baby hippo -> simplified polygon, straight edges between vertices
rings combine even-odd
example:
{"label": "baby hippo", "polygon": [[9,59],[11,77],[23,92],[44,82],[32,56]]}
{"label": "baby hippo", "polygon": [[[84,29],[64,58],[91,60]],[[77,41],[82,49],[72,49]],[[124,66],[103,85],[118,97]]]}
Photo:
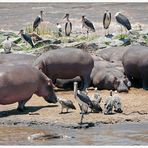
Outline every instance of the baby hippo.
{"label": "baby hippo", "polygon": [[104,111],[105,109],[104,114],[108,115],[106,114],[112,114],[112,111],[114,107],[114,111],[117,113],[122,113],[123,112],[121,108],[121,101],[120,97],[116,94],[114,94],[113,96],[112,91],[110,91],[110,96],[107,98],[104,106]]}
{"label": "baby hippo", "polygon": [[55,103],[57,102],[57,98],[54,91],[52,81],[44,74],[40,71],[34,67],[27,65],[19,65],[15,66],[0,66],[0,104],[5,105],[14,103],[18,102],[18,108],[16,108],[20,111],[23,111],[24,109],[25,103],[31,98],[33,94],[35,94],[39,96],[42,96],[47,102],[51,103]]}

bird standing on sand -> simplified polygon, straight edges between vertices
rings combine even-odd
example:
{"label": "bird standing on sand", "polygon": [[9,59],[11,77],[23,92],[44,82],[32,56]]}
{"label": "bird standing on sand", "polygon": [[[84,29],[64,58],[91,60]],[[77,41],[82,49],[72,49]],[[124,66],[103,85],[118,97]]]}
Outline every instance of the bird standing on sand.
{"label": "bird standing on sand", "polygon": [[11,40],[9,40],[10,37],[8,35],[7,39],[3,42],[3,47],[6,54],[11,53],[12,44],[13,44]]}
{"label": "bird standing on sand", "polygon": [[[110,14],[109,10],[106,10],[103,17],[103,26],[105,30],[105,36],[108,36],[109,34],[109,26],[111,22],[111,12]],[[106,34],[106,30],[108,30],[108,34]]]}
{"label": "bird standing on sand", "polygon": [[122,113],[123,111],[121,105],[122,107],[121,103],[121,99],[116,90],[115,93],[113,96],[114,100],[113,101],[114,107],[114,111],[117,113]]}
{"label": "bird standing on sand", "polygon": [[120,13],[122,12],[117,12],[115,15],[116,20],[121,26],[121,34],[122,32],[122,26],[124,26],[127,30],[131,30],[131,28],[132,30],[131,25],[127,17],[122,14]]}
{"label": "bird standing on sand", "polygon": [[58,101],[61,105],[61,113],[63,113],[63,109],[66,108],[66,112],[68,113],[68,109],[72,109],[76,110],[76,108],[71,100],[65,99],[58,97]]}
{"label": "bird standing on sand", "polygon": [[43,20],[43,11],[40,11],[40,15],[36,17],[36,18],[33,24],[33,31],[35,31],[35,30]]}
{"label": "bird standing on sand", "polygon": [[80,123],[81,125],[84,117],[85,116],[83,115],[88,113],[88,108],[92,108],[93,105],[89,97],[84,93],[79,90],[77,90],[78,88],[78,83],[76,82],[74,82],[74,96],[77,101],[80,108],[81,112],[80,111],[81,117]]}
{"label": "bird standing on sand", "polygon": [[66,14],[63,19],[67,18],[66,19],[65,28],[65,34],[66,36],[70,36],[70,35],[72,31],[72,24],[69,19],[69,14]]}
{"label": "bird standing on sand", "polygon": [[102,109],[100,105],[98,104],[101,102],[102,98],[99,93],[97,89],[98,88],[95,88],[94,93],[92,96],[93,97],[90,97],[92,104],[93,104],[92,111],[96,113],[101,112],[102,112]]}
{"label": "bird standing on sand", "polygon": [[84,93],[79,90],[77,92],[77,97],[78,103],[81,111],[80,115],[81,113],[81,116],[82,114],[80,123],[81,125],[84,117],[84,114],[87,114],[88,112],[88,108],[91,108],[92,110],[93,106],[93,105],[89,97]]}
{"label": "bird standing on sand", "polygon": [[28,33],[24,33],[24,30],[20,30],[19,34],[21,34],[21,38],[27,43],[29,43],[32,47],[33,49],[34,47],[34,45],[30,35]]}
{"label": "bird standing on sand", "polygon": [[113,102],[114,104],[113,100],[114,100],[113,96],[113,92],[111,89],[110,94],[110,96],[108,96],[105,102],[104,107],[104,111],[105,109],[104,113],[105,115],[112,114],[113,106]]}
{"label": "bird standing on sand", "polygon": [[89,29],[90,30],[94,32],[95,32],[95,29],[93,23],[87,19],[86,18],[84,14],[82,17],[82,29],[84,26],[87,30],[87,37],[89,33]]}

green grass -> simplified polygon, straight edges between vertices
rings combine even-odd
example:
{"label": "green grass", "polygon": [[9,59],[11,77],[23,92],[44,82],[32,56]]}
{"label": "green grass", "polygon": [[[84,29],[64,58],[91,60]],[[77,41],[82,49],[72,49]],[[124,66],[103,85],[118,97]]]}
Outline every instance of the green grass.
{"label": "green grass", "polygon": [[118,35],[113,38],[115,39],[119,39],[120,40],[121,39],[128,38],[128,35],[126,34],[118,34]]}

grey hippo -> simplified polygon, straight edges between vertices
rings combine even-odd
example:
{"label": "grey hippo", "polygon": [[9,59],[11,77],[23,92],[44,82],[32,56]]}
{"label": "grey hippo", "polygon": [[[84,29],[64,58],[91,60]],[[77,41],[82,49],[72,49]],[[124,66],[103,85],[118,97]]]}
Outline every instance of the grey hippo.
{"label": "grey hippo", "polygon": [[5,105],[14,103],[18,102],[18,110],[23,111],[24,109],[25,103],[31,98],[33,94],[35,94],[39,96],[42,96],[47,102],[51,103],[55,103],[57,102],[57,98],[53,88],[53,85],[51,79],[50,79],[44,74],[40,71],[34,67],[27,65],[17,65],[13,66],[0,66],[0,104]]}
{"label": "grey hippo", "polygon": [[74,48],[61,48],[63,49],[58,49],[49,51],[45,53],[44,53],[35,60],[34,65],[36,67],[39,69],[50,78],[53,80],[53,83],[57,78],[62,79],[71,79],[77,77],[75,76],[80,76],[80,77],[82,81],[82,87],[81,85],[82,90],[85,90],[88,86],[89,88],[90,79],[90,75],[94,65],[94,63],[93,59],[90,54],[80,49]]}
{"label": "grey hippo", "polygon": [[125,53],[123,56],[122,62],[124,67],[125,73],[129,79],[132,83],[132,85],[138,87],[142,87],[147,90],[148,90],[148,47],[137,45],[133,46],[131,46]]}
{"label": "grey hippo", "polygon": [[92,85],[97,88],[100,89],[117,90],[119,92],[128,92],[129,88],[130,88],[131,84],[127,77],[124,74],[122,66],[120,69],[120,65],[117,64],[119,63],[111,63],[107,61],[95,61],[94,63],[94,67],[91,74]]}

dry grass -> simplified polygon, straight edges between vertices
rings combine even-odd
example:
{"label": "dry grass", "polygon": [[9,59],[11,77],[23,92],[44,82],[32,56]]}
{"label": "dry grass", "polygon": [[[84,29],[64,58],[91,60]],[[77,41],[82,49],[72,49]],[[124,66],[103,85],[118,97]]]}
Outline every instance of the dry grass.
{"label": "dry grass", "polygon": [[[41,24],[37,27],[35,31],[38,35],[45,36],[53,36],[53,33],[51,28],[52,28],[50,23],[48,22],[41,22]],[[25,31],[29,33],[32,33],[33,31],[33,24],[28,24],[26,27]]]}

